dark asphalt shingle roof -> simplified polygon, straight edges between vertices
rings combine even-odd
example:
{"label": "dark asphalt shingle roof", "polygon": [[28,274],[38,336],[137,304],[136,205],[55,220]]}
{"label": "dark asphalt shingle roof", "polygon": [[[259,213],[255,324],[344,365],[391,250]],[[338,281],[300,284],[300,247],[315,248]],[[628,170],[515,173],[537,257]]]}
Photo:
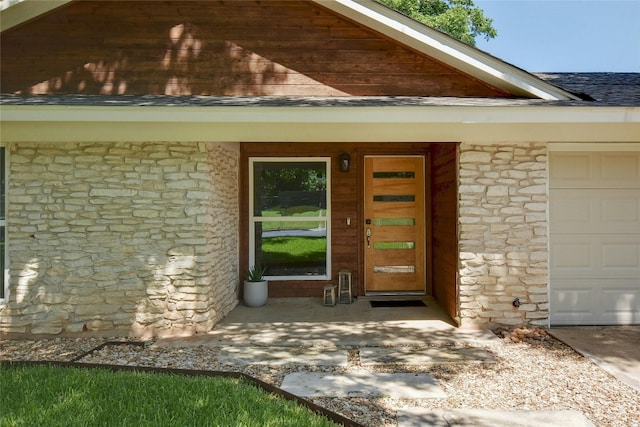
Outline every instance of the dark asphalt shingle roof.
{"label": "dark asphalt shingle roof", "polygon": [[534,73],[538,77],[575,94],[582,95],[586,94],[597,102],[608,105],[633,106],[640,106],[640,73],[624,73],[601,72],[597,73]]}
{"label": "dark asphalt shingle roof", "polygon": [[450,107],[473,106],[509,106],[544,105],[546,101],[535,99],[489,98],[418,97],[399,96],[333,97],[268,96],[167,96],[157,95],[135,96],[128,95],[120,96],[76,95],[0,95],[0,105],[50,105],[83,106],[179,106],[206,107],[386,107],[409,106],[446,106]]}
{"label": "dark asphalt shingle roof", "polygon": [[319,106],[371,107],[380,106],[449,106],[453,107],[468,106],[539,106],[548,105],[571,106],[585,105],[602,106],[640,106],[640,73],[536,73],[537,76],[570,92],[580,95],[585,101],[546,101],[538,99],[500,98],[407,97],[386,96],[366,97],[278,97],[178,96],[145,96],[53,95],[37,96],[4,94],[0,95],[0,105],[49,105],[92,106],[266,106],[288,106],[292,107]]}

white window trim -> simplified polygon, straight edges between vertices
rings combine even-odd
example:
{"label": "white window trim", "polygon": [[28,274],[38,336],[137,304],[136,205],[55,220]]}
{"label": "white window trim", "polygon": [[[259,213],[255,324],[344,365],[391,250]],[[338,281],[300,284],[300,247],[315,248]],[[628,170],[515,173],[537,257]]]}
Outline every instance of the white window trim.
{"label": "white window trim", "polygon": [[[327,197],[326,206],[326,216],[322,219],[326,220],[327,225],[326,230],[327,249],[326,256],[326,274],[310,276],[306,275],[288,276],[265,276],[265,280],[284,281],[296,281],[329,280],[331,276],[331,192],[331,157],[249,157],[249,212],[249,231],[249,266],[255,265],[255,223],[258,222],[254,216],[254,162],[287,162],[291,163],[318,162],[324,162],[326,166],[327,179],[326,186]],[[309,221],[309,218],[296,218],[294,219],[287,219],[287,221]]]}

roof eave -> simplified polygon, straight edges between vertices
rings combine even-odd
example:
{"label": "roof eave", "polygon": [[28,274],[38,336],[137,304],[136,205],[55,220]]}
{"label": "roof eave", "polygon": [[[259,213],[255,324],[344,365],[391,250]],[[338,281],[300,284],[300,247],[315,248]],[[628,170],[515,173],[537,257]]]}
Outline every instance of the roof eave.
{"label": "roof eave", "polygon": [[519,68],[505,62],[487,53],[416,21],[373,0],[312,0],[319,5],[354,20],[440,61],[462,71],[471,76],[516,96],[531,97],[547,100],[580,100],[577,96],[545,81]]}
{"label": "roof eave", "polygon": [[73,0],[4,0],[0,5],[0,33],[4,31],[29,21],[68,3]]}
{"label": "roof eave", "polygon": [[633,143],[635,147],[640,146],[640,107],[544,106],[463,107],[443,106],[353,107],[237,107],[233,106],[189,107],[150,107],[146,106],[110,107],[44,105],[0,105],[1,124],[0,139],[6,144],[28,142],[60,143],[93,141],[100,142],[203,142],[290,142],[301,143],[370,142],[374,143],[435,141],[487,144],[510,144],[540,142],[560,142]]}

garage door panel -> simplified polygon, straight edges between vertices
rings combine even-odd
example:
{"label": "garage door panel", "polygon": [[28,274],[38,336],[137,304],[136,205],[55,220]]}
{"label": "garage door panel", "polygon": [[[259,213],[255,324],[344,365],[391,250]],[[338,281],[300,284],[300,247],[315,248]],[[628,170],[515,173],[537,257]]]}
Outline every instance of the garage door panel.
{"label": "garage door panel", "polygon": [[552,237],[550,246],[551,250],[550,264],[553,277],[603,277],[636,278],[640,283],[640,236],[631,234],[619,235],[560,234]]}
{"label": "garage door panel", "polygon": [[640,181],[640,157],[637,152],[621,152],[612,153],[600,152],[579,152],[553,153],[549,172],[551,188],[591,188],[637,188]]}
{"label": "garage door panel", "polygon": [[620,152],[572,152],[550,153],[549,173],[550,205],[550,324],[565,325],[595,325],[640,324],[640,151]]}
{"label": "garage door panel", "polygon": [[629,280],[593,279],[568,279],[556,282],[551,293],[551,299],[553,303],[553,309],[551,315],[551,324],[585,325],[628,324],[640,323],[640,291],[636,283]]}
{"label": "garage door panel", "polygon": [[567,226],[577,230],[582,230],[584,227],[594,223],[592,216],[593,211],[592,202],[589,198],[573,190],[565,189],[551,190],[550,199],[550,205],[551,219],[554,226],[568,233]]}
{"label": "garage door panel", "polygon": [[591,157],[589,153],[554,153],[549,172],[550,178],[553,184],[562,187],[570,187],[574,188],[575,186],[591,179],[593,166]]}
{"label": "garage door panel", "polygon": [[[624,236],[624,239],[633,241],[625,242],[618,241],[614,242],[609,242],[605,241],[601,243],[602,263],[602,271],[608,273],[615,273],[628,274],[634,276],[640,275],[640,241],[634,241],[633,236]],[[621,236],[619,239],[622,240]]]}
{"label": "garage door panel", "polygon": [[634,230],[640,230],[640,189],[636,190],[628,189],[623,190],[601,189],[582,190],[568,189],[557,189],[551,191],[550,216],[552,232],[573,233],[587,233],[594,234],[617,233],[624,234]]}
{"label": "garage door panel", "polygon": [[581,275],[588,275],[593,272],[594,248],[594,242],[586,241],[587,239],[578,242],[573,236],[564,235],[562,236],[555,236],[551,243],[551,269],[561,275],[565,275],[569,276],[578,274]]}
{"label": "garage door panel", "polygon": [[597,191],[594,198],[599,204],[597,208],[603,223],[612,227],[617,226],[631,227],[626,230],[640,230],[640,190],[626,189],[628,190],[601,190]]}
{"label": "garage door panel", "polygon": [[639,305],[640,291],[637,289],[617,289],[604,289],[602,293],[603,307],[602,314],[605,319],[612,320],[623,320],[628,321],[634,318],[636,319],[640,319],[640,303]]}
{"label": "garage door panel", "polygon": [[552,296],[556,303],[554,307],[554,312],[560,314],[583,312],[584,313],[591,313],[593,310],[594,303],[592,298],[593,294],[591,287],[586,285],[584,282],[580,283],[569,283],[564,283],[564,287],[559,287],[552,292]]}
{"label": "garage door panel", "polygon": [[619,188],[620,186],[633,185],[634,181],[637,183],[640,179],[640,156],[633,152],[627,153],[619,152],[617,153],[600,153],[592,154],[592,158],[600,162],[599,166],[600,176],[598,181],[603,185],[609,185],[615,182],[615,187]]}

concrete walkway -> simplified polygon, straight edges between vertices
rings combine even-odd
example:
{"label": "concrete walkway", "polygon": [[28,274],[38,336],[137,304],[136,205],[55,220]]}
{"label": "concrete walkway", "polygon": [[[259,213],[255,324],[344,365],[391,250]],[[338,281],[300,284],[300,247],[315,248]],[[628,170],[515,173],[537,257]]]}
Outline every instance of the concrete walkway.
{"label": "concrete walkway", "polygon": [[342,373],[310,372],[300,372],[287,375],[280,388],[291,393],[303,397],[366,397],[371,398],[388,396],[395,399],[422,398],[445,398],[446,394],[433,375],[422,373],[385,373],[357,372],[346,374]]}
{"label": "concrete walkway", "polygon": [[551,328],[549,332],[555,337],[598,365],[615,377],[626,384],[640,391],[640,326],[589,326],[557,327]]}
{"label": "concrete walkway", "polygon": [[448,427],[464,426],[475,427],[594,427],[594,424],[578,411],[504,411],[469,409],[448,409],[431,411],[418,408],[410,408],[398,410],[398,427],[418,427],[425,426]]}

